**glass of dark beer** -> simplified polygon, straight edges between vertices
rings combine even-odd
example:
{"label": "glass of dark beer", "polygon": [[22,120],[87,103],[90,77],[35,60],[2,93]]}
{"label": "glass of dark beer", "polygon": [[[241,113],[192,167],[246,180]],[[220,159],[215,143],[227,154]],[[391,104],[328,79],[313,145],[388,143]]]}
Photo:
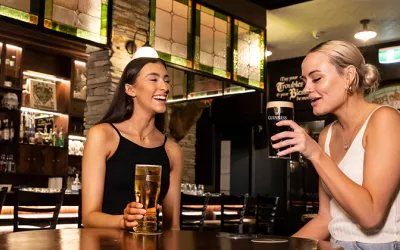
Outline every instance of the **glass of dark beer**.
{"label": "glass of dark beer", "polygon": [[[276,134],[286,131],[291,131],[291,128],[288,126],[281,126],[279,127],[275,124],[283,120],[294,120],[294,105],[292,102],[284,101],[272,101],[267,103],[267,131],[269,139]],[[291,159],[290,154],[285,156],[277,156],[278,152],[285,150],[287,147],[276,149],[272,147],[272,144],[278,143],[280,141],[274,141],[270,140],[269,147],[269,158]]]}

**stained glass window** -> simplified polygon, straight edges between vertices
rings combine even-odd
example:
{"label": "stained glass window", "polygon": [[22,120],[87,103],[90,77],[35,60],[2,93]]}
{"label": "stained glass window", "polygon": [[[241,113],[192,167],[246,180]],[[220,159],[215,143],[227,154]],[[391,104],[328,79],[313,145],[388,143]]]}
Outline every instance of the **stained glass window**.
{"label": "stained glass window", "polygon": [[31,23],[34,24],[38,24],[39,6],[40,0],[0,0],[0,15],[5,16],[25,22]]}
{"label": "stained glass window", "polygon": [[223,82],[215,79],[196,74],[195,73],[193,80],[189,81],[188,87],[189,91],[188,99],[198,99],[206,97],[210,97],[221,96],[223,91],[222,90],[222,86]]}
{"label": "stained glass window", "polygon": [[169,95],[168,102],[171,102],[185,100],[187,95],[187,87],[186,89],[187,83],[187,74],[185,71],[169,67],[167,67],[168,75],[169,75],[170,87],[170,91]]}
{"label": "stained glass window", "polygon": [[107,34],[108,0],[46,0],[45,3],[45,15],[44,26],[47,28],[72,35],[81,38],[104,44],[107,44]]}
{"label": "stained glass window", "polygon": [[264,30],[252,26],[241,21],[235,19],[234,24],[234,74],[233,79],[241,83],[248,84],[255,87],[264,88]]}
{"label": "stained glass window", "polygon": [[194,68],[201,71],[227,78],[230,78],[230,74],[227,67],[230,59],[229,55],[230,39],[230,17],[201,5],[197,3],[196,8],[196,29],[195,52],[195,60]]}
{"label": "stained glass window", "polygon": [[192,0],[151,0],[150,15],[150,44],[158,51],[159,57],[166,61],[187,67],[192,67],[191,54],[191,10]]}

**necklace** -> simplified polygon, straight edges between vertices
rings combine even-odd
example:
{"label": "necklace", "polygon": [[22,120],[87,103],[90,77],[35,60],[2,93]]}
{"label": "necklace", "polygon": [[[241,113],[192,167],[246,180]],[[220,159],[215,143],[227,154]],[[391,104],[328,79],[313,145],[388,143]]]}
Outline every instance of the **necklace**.
{"label": "necklace", "polygon": [[149,132],[145,135],[144,136],[140,136],[139,132],[134,128],[135,131],[138,132],[138,136],[139,136],[141,140],[143,140],[151,133],[157,128],[155,127],[153,128],[152,128],[150,132]]}

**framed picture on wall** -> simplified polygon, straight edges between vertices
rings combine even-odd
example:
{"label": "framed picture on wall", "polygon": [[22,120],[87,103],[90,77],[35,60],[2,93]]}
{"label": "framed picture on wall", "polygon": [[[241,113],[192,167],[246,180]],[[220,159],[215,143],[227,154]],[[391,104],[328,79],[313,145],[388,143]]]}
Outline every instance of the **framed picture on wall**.
{"label": "framed picture on wall", "polygon": [[29,86],[30,94],[30,104],[32,108],[51,110],[57,111],[56,88],[56,84],[53,82],[49,82],[41,80],[33,79],[28,79],[30,87]]}

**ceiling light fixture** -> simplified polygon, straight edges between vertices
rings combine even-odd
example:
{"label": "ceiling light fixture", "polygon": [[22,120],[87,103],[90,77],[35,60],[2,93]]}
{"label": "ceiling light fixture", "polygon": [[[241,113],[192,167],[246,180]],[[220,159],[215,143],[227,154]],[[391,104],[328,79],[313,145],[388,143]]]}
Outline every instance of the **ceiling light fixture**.
{"label": "ceiling light fixture", "polygon": [[271,56],[272,55],[272,51],[266,50],[265,55],[267,57]]}
{"label": "ceiling light fixture", "polygon": [[359,22],[362,24],[362,30],[356,33],[354,36],[356,39],[366,41],[375,37],[376,37],[377,33],[375,31],[371,30],[369,30],[367,26],[370,21],[371,20],[365,19],[364,19]]}
{"label": "ceiling light fixture", "polygon": [[[125,46],[126,50],[132,57],[134,59],[142,57],[157,58],[158,58],[158,54],[155,49],[150,46],[149,41],[148,31],[142,28],[139,28],[135,33],[133,39],[134,40],[129,40],[127,41]],[[136,41],[136,34],[140,31],[144,31],[146,35],[146,41],[144,45],[138,49],[137,48]]]}

